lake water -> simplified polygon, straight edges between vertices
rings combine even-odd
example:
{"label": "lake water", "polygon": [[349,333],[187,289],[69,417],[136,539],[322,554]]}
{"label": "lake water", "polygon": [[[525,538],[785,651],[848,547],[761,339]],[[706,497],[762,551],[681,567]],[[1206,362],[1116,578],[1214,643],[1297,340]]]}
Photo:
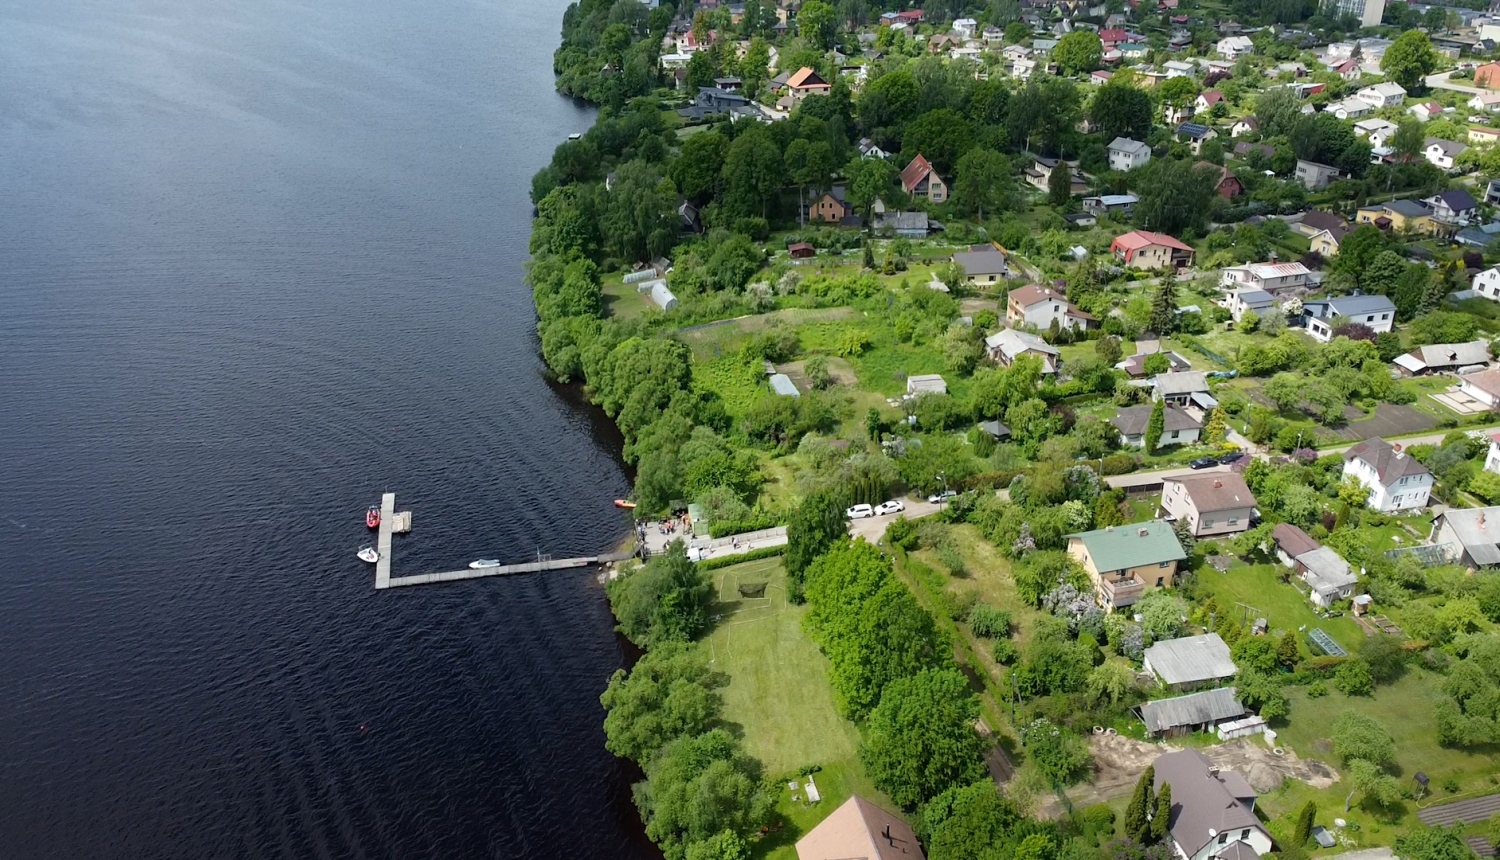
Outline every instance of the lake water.
{"label": "lake water", "polygon": [[385,489],[414,514],[415,532],[397,543],[397,574],[456,568],[479,556],[512,560],[606,550],[629,526],[609,501],[629,491],[612,427],[571,393],[543,381],[523,268],[529,224],[528,179],[569,132],[585,130],[593,113],[553,93],[550,62],[564,6],[562,0],[0,0],[0,704],[0,857],[35,858],[659,858],[641,834],[625,768],[604,750],[598,694],[624,657],[594,572],[577,571],[378,592],[354,550],[371,540],[361,516]]}

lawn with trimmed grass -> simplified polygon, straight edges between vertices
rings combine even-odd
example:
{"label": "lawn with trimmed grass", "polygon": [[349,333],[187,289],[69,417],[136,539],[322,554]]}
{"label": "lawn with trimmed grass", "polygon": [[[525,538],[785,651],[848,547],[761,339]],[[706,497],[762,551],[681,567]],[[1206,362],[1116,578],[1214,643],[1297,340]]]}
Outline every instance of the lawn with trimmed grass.
{"label": "lawn with trimmed grass", "polygon": [[[858,728],[838,714],[827,675],[827,661],[801,627],[807,607],[791,605],[786,599],[785,572],[779,557],[742,563],[713,572],[719,600],[713,611],[718,620],[706,641],[715,668],[730,680],[723,690],[723,720],[742,738],[746,751],[761,761],[769,775],[778,778],[776,816],[772,833],[754,844],[754,857],[795,859],[794,842],[856,792],[887,809],[894,808],[866,777],[858,757]],[[804,787],[794,792],[786,786],[800,768],[811,765],[822,767],[813,777],[822,800],[808,805]],[[767,582],[766,598],[743,599],[737,591],[740,584]]]}
{"label": "lawn with trimmed grass", "polygon": [[[1321,619],[1308,599],[1292,584],[1281,582],[1279,576],[1286,569],[1276,564],[1250,565],[1237,561],[1224,574],[1206,565],[1196,574],[1200,591],[1213,595],[1222,608],[1235,612],[1237,618],[1247,625],[1259,617],[1265,617],[1273,634],[1277,635],[1284,630],[1300,631],[1303,648],[1310,651],[1304,629],[1321,628],[1352,654],[1364,640],[1364,633],[1354,620],[1348,616]],[[1241,608],[1235,604],[1244,604],[1254,608],[1254,617],[1240,617]]]}

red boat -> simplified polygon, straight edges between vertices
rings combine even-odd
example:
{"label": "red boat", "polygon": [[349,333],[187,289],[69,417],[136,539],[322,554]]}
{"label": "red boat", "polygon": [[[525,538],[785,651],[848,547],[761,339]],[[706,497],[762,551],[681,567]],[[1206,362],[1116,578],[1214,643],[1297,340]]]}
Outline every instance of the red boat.
{"label": "red boat", "polygon": [[367,527],[373,529],[379,527],[381,516],[380,507],[373,505],[367,509],[366,518],[366,523]]}

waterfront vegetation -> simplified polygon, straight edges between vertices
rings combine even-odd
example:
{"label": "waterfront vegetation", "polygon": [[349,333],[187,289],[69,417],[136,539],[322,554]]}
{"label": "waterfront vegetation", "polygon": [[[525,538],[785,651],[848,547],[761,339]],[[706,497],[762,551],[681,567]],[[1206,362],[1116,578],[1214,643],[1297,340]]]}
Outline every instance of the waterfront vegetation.
{"label": "waterfront vegetation", "polygon": [[[603,694],[609,749],[642,765],[635,796],[650,836],[672,860],[795,857],[794,842],[854,792],[909,817],[932,860],[1151,860],[1165,850],[1127,796],[1101,789],[1088,738],[1096,726],[1143,738],[1135,706],[1173,693],[1140,675],[1144,647],[1177,636],[1214,631],[1232,647],[1239,695],[1299,757],[1327,762],[1341,778],[1328,789],[1289,779],[1259,804],[1283,860],[1393,842],[1408,860],[1460,860],[1457,832],[1420,828],[1414,774],[1423,770],[1440,798],[1495,791],[1500,758],[1500,576],[1394,553],[1428,538],[1428,521],[1373,512],[1327,448],[1376,436],[1424,439],[1405,451],[1434,474],[1433,503],[1500,504],[1500,479],[1483,468],[1488,442],[1463,432],[1495,424],[1492,413],[1459,415],[1437,400],[1453,379],[1392,375],[1389,362],[1414,347],[1500,336],[1500,314],[1490,302],[1446,302],[1468,270],[1497,262],[1497,249],[1462,252],[1428,238],[1358,226],[1326,260],[1279,217],[1310,204],[1343,207],[1443,189],[1452,180],[1423,160],[1370,165],[1370,143],[1328,112],[1305,117],[1271,64],[1307,55],[1257,32],[1257,51],[1207,80],[1182,75],[1146,90],[1132,71],[1090,88],[1090,34],[1072,34],[1054,55],[1064,73],[1010,81],[996,65],[985,76],[891,27],[878,32],[880,59],[859,58],[864,79],[844,75],[829,51],[862,52],[840,20],[868,13],[808,0],[790,33],[774,35],[768,6],[750,0],[739,22],[720,11],[592,0],[570,7],[555,62],[560,90],[601,104],[598,123],[535,176],[531,270],[543,356],[557,380],[579,385],[620,427],[642,519],[693,505],[714,533],[787,524],[784,557],[694,566],[680,548],[623,570],[607,589],[621,632],[648,651]],[[1233,538],[1200,541],[1176,526],[1186,556],[1176,587],[1150,592],[1126,612],[1102,613],[1085,572],[1065,551],[1069,534],[1155,518],[1157,501],[1108,488],[1104,477],[1177,465],[1249,443],[1269,454],[1241,467],[1265,524]],[[1327,290],[1389,296],[1399,327],[1388,333],[1340,320],[1329,343],[1316,342],[1278,310],[1231,320],[1217,270],[1275,256],[1320,269]],[[716,118],[685,127],[658,56],[679,15],[713,48],[691,54],[687,91],[728,74],[769,107],[771,42],[784,72],[810,66],[832,83],[828,95],[802,99],[777,123]],[[1201,440],[1165,445],[1156,409],[1142,447],[1127,447],[1110,418],[1152,395],[1115,366],[1145,339],[1217,375]],[[1295,524],[1357,569],[1386,629],[1314,606],[1273,550],[1272,525]],[[1059,353],[1057,374],[1034,355],[1002,360],[983,341],[1002,326],[1008,292],[1030,282],[1055,285],[1098,326],[1031,330]],[[1225,98],[1207,117],[1225,131],[1235,117],[1255,117],[1269,156],[1207,141],[1196,152],[1155,119],[1210,86]],[[1022,173],[1054,155],[1078,160],[1091,193],[1136,193],[1139,206],[1083,224],[1069,183],[1032,188]],[[1146,273],[1119,264],[1110,244],[1131,226],[1173,234],[1195,251],[1197,268]],[[845,505],[957,491],[939,513],[890,519],[878,544],[848,538]],[[921,153],[951,182],[952,197],[938,202],[909,194],[896,172]],[[974,245],[1005,250],[1012,273],[990,284],[971,281],[953,257]],[[837,187],[862,229],[807,222],[803,203]],[[1127,174],[1109,170],[1103,145],[1118,134],[1147,142],[1154,160]],[[944,230],[905,236],[875,222],[876,204],[941,220]],[[1290,176],[1299,158],[1340,166],[1349,178],[1308,193]],[[1425,35],[1394,48],[1393,78],[1428,64]],[[981,13],[1013,43],[1031,38],[1002,2]],[[1305,839],[1306,823],[1349,822],[1330,851]],[[1388,107],[1403,146],[1422,139],[1423,125]],[[1353,85],[1319,70],[1320,105]],[[1244,21],[1279,17],[1259,3],[1233,3]],[[912,377],[941,374],[942,392],[911,393]],[[1348,652],[1330,657],[1313,646],[1317,628]],[[1215,190],[1228,175],[1246,192],[1236,203]],[[799,396],[772,392],[769,374],[786,374]],[[880,145],[894,158],[862,157],[860,143]],[[1229,10],[1182,0],[1185,14]],[[1348,22],[1321,21],[1325,37]],[[807,802],[809,775],[823,800]]]}

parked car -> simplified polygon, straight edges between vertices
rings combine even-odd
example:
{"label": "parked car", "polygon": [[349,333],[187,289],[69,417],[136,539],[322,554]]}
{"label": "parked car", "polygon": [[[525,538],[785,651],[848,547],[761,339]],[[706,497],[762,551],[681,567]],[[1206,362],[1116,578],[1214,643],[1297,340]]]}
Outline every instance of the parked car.
{"label": "parked car", "polygon": [[1189,467],[1195,470],[1214,467],[1220,464],[1217,457],[1201,457],[1190,461]]}
{"label": "parked car", "polygon": [[875,515],[888,515],[904,511],[904,503],[898,500],[888,500],[875,507]]}
{"label": "parked car", "polygon": [[865,518],[874,516],[874,510],[870,504],[859,504],[851,507],[846,510],[846,515],[851,519]]}
{"label": "parked car", "polygon": [[959,494],[955,491],[949,490],[945,490],[938,493],[933,494],[927,497],[928,502],[934,504],[938,504],[956,497]]}
{"label": "parked car", "polygon": [[1239,461],[1247,455],[1243,452],[1238,451],[1220,456],[1217,461],[1220,465],[1231,465]]}

